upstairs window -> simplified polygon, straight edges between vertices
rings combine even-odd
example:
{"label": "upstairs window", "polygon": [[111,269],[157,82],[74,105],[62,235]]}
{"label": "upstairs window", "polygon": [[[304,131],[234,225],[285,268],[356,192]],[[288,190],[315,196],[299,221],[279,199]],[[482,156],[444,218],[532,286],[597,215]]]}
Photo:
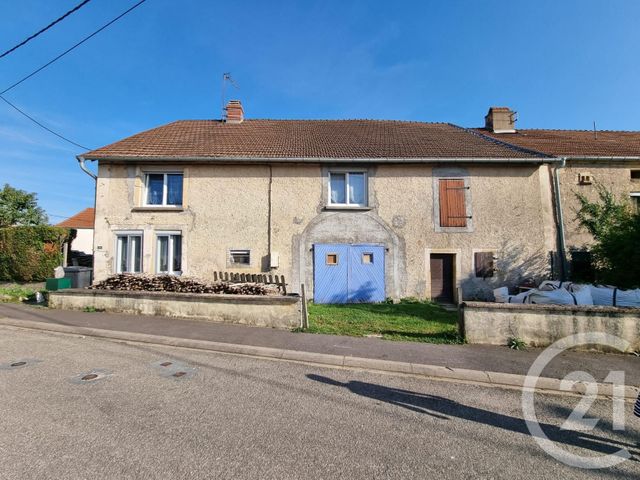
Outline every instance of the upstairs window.
{"label": "upstairs window", "polygon": [[439,179],[439,201],[440,227],[467,227],[467,220],[471,217],[467,216],[466,195],[467,188],[463,179]]}
{"label": "upstairs window", "polygon": [[117,234],[116,257],[116,273],[140,273],[142,270],[142,233],[134,232],[124,232]]}
{"label": "upstairs window", "polygon": [[183,194],[183,173],[149,173],[145,175],[145,184],[146,188],[145,201],[145,206],[181,206]]}
{"label": "upstairs window", "polygon": [[156,270],[157,273],[179,275],[182,271],[181,259],[182,255],[182,238],[180,233],[169,232],[157,233]]}
{"label": "upstairs window", "polygon": [[353,172],[329,172],[329,205],[355,206],[367,206],[367,173],[355,171]]}

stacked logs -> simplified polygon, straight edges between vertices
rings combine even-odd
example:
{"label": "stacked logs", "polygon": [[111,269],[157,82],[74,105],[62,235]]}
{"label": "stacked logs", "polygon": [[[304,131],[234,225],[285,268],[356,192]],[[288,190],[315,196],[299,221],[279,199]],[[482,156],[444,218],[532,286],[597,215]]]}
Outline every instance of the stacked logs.
{"label": "stacked logs", "polygon": [[230,283],[226,282],[204,283],[194,279],[184,278],[168,275],[159,275],[155,276],[124,274],[119,274],[110,277],[87,288],[90,289],[133,291],[142,291],[188,293],[228,294],[251,295],[271,295],[278,294],[277,287],[254,283]]}

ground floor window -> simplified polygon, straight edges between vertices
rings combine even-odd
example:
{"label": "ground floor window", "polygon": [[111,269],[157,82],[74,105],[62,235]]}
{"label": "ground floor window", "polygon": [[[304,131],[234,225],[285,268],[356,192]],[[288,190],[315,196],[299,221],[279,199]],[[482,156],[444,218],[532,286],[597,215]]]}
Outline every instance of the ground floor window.
{"label": "ground floor window", "polygon": [[156,259],[156,272],[168,274],[181,274],[182,270],[182,238],[180,232],[165,232],[157,234]]}
{"label": "ground floor window", "polygon": [[140,273],[142,270],[142,233],[137,232],[117,233],[116,258],[116,269],[117,273]]}
{"label": "ground floor window", "polygon": [[231,249],[229,252],[229,262],[233,267],[233,265],[244,266],[251,266],[251,251],[248,249]]}
{"label": "ground floor window", "polygon": [[640,213],[640,192],[633,192],[629,195],[631,195],[631,199],[632,205],[633,208],[636,213]]}

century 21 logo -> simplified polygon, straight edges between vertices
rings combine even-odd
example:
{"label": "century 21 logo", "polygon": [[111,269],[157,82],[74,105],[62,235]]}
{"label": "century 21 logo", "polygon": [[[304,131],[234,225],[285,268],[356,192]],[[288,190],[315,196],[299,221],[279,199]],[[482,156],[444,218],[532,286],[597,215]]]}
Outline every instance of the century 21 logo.
{"label": "century 21 logo", "polygon": [[[591,332],[569,336],[557,341],[542,352],[533,363],[524,381],[522,396],[522,406],[525,422],[532,436],[544,451],[564,464],[575,467],[589,469],[598,469],[612,467],[630,458],[631,454],[627,449],[622,448],[613,453],[599,456],[582,456],[566,451],[546,435],[536,417],[534,401],[535,389],[543,370],[557,355],[570,348],[586,345],[602,345],[623,352],[627,351],[630,345],[627,341],[616,336],[598,332]],[[582,371],[576,371],[567,375],[560,383],[560,390],[575,391],[573,387],[578,381],[584,388],[583,396],[559,429],[584,432],[593,430],[598,422],[599,418],[586,418],[587,413],[599,393],[596,379],[589,373]],[[603,381],[611,384],[612,411],[612,429],[620,431],[625,429],[625,377],[623,371],[611,371]]]}

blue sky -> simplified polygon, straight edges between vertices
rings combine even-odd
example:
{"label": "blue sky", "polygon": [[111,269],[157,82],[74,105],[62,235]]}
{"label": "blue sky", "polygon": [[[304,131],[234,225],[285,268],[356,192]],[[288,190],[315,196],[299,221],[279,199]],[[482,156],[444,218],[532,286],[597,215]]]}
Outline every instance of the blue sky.
{"label": "blue sky", "polygon": [[[7,98],[52,128],[88,147],[102,146],[129,135],[177,119],[220,118],[221,73],[229,70],[240,88],[229,95],[242,100],[247,118],[370,118],[452,122],[465,126],[480,126],[489,105],[507,105],[519,111],[518,127],[590,129],[595,119],[599,129],[640,130],[640,1],[455,1],[262,1],[148,0],[142,6],[41,73],[6,94]],[[93,204],[93,182],[78,169],[75,155],[82,151],[41,130],[0,102],[0,181],[38,194],[39,201],[55,222]],[[92,0],[88,5],[36,39],[0,61],[0,91],[134,4],[135,0]],[[0,3],[0,50],[4,51],[74,6],[80,0],[20,0]]]}

